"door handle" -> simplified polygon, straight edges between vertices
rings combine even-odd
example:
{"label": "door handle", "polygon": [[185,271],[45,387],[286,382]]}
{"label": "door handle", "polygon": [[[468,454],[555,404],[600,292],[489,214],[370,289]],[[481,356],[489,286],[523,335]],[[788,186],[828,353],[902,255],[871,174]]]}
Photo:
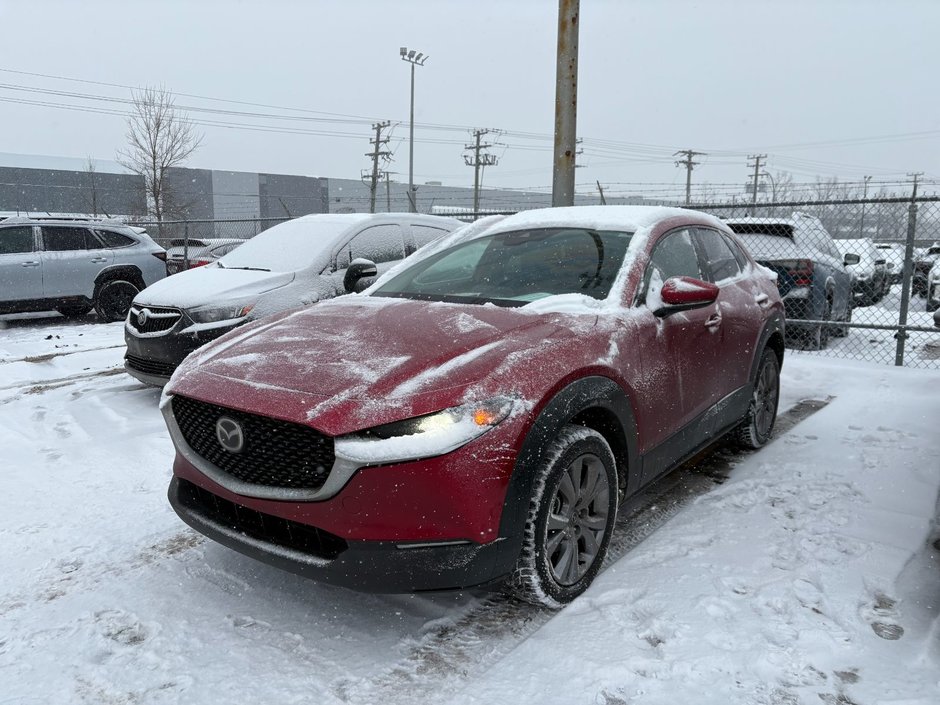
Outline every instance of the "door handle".
{"label": "door handle", "polygon": [[762,307],[766,307],[769,303],[769,298],[767,294],[762,293],[755,296],[755,302]]}
{"label": "door handle", "polygon": [[715,313],[708,318],[704,323],[705,327],[710,328],[717,328],[721,324],[722,318],[721,313]]}
{"label": "door handle", "polygon": [[90,260],[93,263],[104,263],[108,261],[108,259],[104,257],[95,257]]}
{"label": "door handle", "polygon": [[40,265],[40,261],[25,261],[21,263],[22,268],[23,267],[35,267]]}

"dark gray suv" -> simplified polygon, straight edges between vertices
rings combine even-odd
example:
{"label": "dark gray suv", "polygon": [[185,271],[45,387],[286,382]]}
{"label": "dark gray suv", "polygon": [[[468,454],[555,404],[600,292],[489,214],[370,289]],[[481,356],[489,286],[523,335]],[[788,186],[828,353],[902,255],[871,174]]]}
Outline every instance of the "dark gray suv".
{"label": "dark gray suv", "polygon": [[68,317],[85,315],[94,307],[99,318],[109,322],[125,319],[135,294],[166,275],[166,252],[141,229],[114,222],[97,221],[45,220],[25,218],[9,218],[0,222],[0,314],[54,310]]}

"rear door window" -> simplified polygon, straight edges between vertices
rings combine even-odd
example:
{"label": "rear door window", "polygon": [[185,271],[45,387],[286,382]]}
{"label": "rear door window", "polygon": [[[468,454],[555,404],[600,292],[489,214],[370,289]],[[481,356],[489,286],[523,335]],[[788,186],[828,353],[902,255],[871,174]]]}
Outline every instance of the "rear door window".
{"label": "rear door window", "polygon": [[99,249],[101,245],[87,228],[60,226],[42,226],[41,230],[44,250],[48,252],[70,251],[94,249]]}
{"label": "rear door window", "polygon": [[696,236],[703,259],[702,268],[708,280],[717,283],[734,277],[741,273],[741,268],[735,256],[725,239],[716,231],[709,229],[697,228]]}
{"label": "rear door window", "polygon": [[34,239],[32,226],[21,226],[19,227],[10,227],[0,229],[0,255],[7,254],[28,253],[34,251]]}

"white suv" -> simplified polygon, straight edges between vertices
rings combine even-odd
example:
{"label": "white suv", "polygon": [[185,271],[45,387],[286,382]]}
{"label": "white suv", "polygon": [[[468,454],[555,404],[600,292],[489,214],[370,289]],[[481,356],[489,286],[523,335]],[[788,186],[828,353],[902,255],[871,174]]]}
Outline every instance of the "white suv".
{"label": "white suv", "polygon": [[103,321],[117,321],[125,318],[135,295],[147,286],[166,276],[166,252],[149,237],[143,229],[104,221],[41,220],[26,218],[9,218],[0,222],[0,314],[55,310],[68,317],[86,315],[93,307]]}

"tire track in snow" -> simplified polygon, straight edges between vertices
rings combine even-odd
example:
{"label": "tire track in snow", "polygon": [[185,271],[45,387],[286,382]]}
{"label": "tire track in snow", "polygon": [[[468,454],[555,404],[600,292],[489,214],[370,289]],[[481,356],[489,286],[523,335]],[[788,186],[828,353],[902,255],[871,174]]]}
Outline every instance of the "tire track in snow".
{"label": "tire track in snow", "polygon": [[[339,699],[347,703],[381,702],[387,705],[434,701],[443,693],[452,693],[490,668],[549,621],[556,612],[522,602],[503,594],[492,594],[485,597],[479,606],[455,622],[441,625],[430,632],[395,665],[370,679],[343,679],[333,685],[333,690]],[[740,451],[727,441],[719,441],[718,446],[708,449],[624,504],[621,508],[604,565],[606,569],[664,525],[693,500],[725,481],[746,451]],[[778,416],[772,442],[787,433],[801,421],[827,405],[833,398],[805,400]]]}

